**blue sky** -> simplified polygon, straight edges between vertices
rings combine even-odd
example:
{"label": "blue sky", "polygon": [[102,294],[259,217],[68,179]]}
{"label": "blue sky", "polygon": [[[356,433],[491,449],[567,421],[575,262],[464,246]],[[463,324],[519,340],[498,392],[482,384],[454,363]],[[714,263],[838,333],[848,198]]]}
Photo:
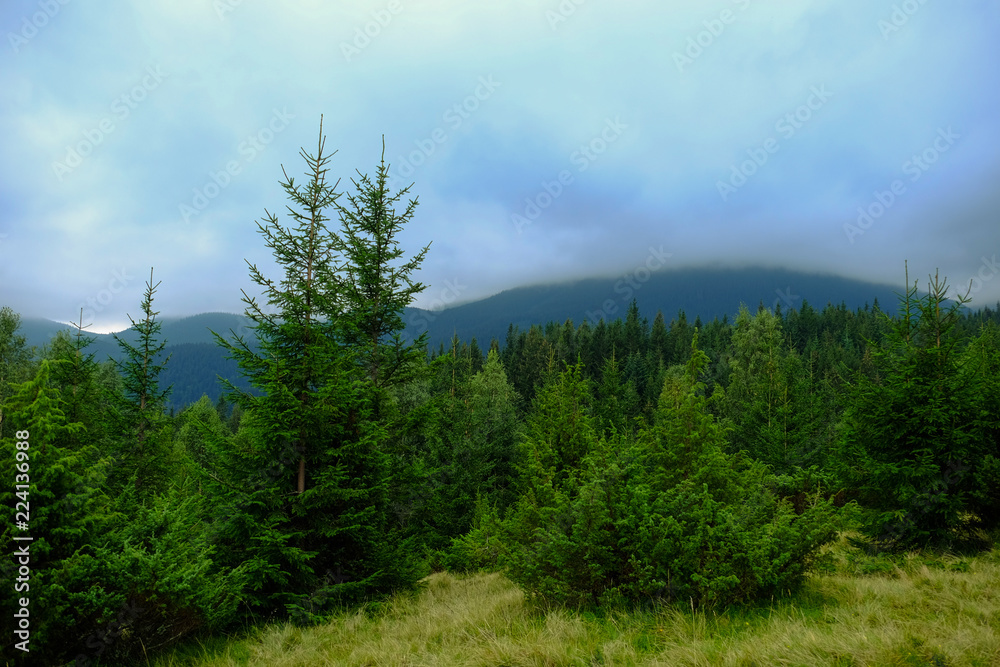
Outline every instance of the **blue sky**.
{"label": "blue sky", "polygon": [[940,269],[952,283],[972,284],[978,305],[1000,300],[1000,125],[996,38],[1000,30],[1000,4],[985,1],[853,0],[803,2],[752,0],[671,1],[523,0],[502,3],[402,0],[343,3],[206,0],[88,3],[77,0],[13,1],[0,7],[0,301],[27,315],[70,321],[83,306],[96,331],[118,328],[136,313],[151,266],[160,285],[155,305],[167,317],[212,310],[241,312],[240,289],[252,290],[244,261],[273,266],[253,222],[285,207],[280,168],[301,176],[300,148],[314,149],[322,113],[333,173],[346,187],[355,171],[374,172],[384,135],[394,188],[410,185],[421,203],[402,240],[411,252],[433,242],[419,279],[430,286],[415,305],[434,306],[480,298],[513,286],[603,275],[611,280],[669,252],[663,270],[693,266],[781,266],[901,285],[905,259],[914,278]]}

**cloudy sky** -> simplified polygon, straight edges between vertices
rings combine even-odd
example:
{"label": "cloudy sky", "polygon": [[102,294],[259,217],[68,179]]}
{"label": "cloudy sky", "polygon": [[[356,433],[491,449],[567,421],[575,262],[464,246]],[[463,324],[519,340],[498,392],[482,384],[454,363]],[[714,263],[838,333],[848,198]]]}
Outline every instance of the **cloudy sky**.
{"label": "cloudy sky", "polygon": [[698,0],[511,0],[493,3],[450,0],[295,1],[193,0],[93,3],[78,0],[6,0],[0,9],[0,300],[27,316],[72,320],[83,306],[96,331],[117,328],[138,309],[150,266],[161,283],[155,305],[166,316],[241,309],[240,289],[251,289],[244,260],[272,267],[254,221],[285,208],[280,169],[302,175],[300,148],[315,149],[322,113],[333,173],[347,190],[354,171],[374,172],[384,134],[393,187],[411,186],[421,205],[403,240],[410,252],[433,242],[419,278],[430,286],[416,304],[427,307],[479,298],[518,285],[629,272],[668,252],[663,269],[708,265],[779,266],[901,284],[904,259],[915,277],[940,269],[952,282],[973,283],[973,298],[982,305],[1000,299],[1000,124],[996,37],[1000,30],[1000,5],[993,0]]}

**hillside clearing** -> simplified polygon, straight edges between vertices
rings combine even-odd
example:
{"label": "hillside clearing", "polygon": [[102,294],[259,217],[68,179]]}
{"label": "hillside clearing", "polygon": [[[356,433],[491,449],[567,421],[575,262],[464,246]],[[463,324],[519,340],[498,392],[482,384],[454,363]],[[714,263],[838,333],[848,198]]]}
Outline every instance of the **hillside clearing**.
{"label": "hillside clearing", "polygon": [[825,574],[812,575],[801,593],[789,599],[716,613],[669,608],[635,613],[613,612],[605,617],[559,609],[543,610],[527,602],[520,590],[497,572],[462,576],[438,572],[425,579],[425,586],[416,596],[397,596],[375,611],[344,614],[319,627],[269,626],[241,640],[188,646],[152,664],[158,667],[260,665],[287,667],[325,665],[418,666],[695,665],[917,665],[980,666],[1000,665],[1000,550],[974,558],[931,558],[914,554],[892,560],[865,556],[842,541],[829,552]]}

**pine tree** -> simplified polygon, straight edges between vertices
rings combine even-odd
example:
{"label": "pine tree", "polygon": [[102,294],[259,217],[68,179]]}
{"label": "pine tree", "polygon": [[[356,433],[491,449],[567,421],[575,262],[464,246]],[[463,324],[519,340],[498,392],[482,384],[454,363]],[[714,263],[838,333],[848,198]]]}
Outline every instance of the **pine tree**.
{"label": "pine tree", "polygon": [[31,350],[27,347],[25,337],[18,333],[21,321],[20,316],[9,307],[5,306],[0,311],[0,435],[8,435],[11,427],[4,424],[3,402],[11,395],[13,386],[27,379],[30,372]]}
{"label": "pine tree", "polygon": [[622,376],[615,356],[613,353],[604,363],[600,383],[597,388],[596,404],[598,418],[602,432],[606,435],[625,432],[628,420],[623,406],[624,392]]}
{"label": "pine tree", "polygon": [[435,547],[466,533],[472,525],[477,501],[502,511],[516,498],[516,474],[515,463],[521,428],[517,415],[518,398],[506,375],[498,355],[492,351],[483,370],[463,382],[454,393],[445,393],[440,400],[438,438],[432,442],[427,463],[431,481],[429,498],[423,508],[421,520],[429,532],[427,538]]}
{"label": "pine tree", "polygon": [[399,214],[394,206],[409,191],[407,187],[391,195],[388,187],[389,167],[384,161],[384,138],[382,156],[374,180],[358,171],[359,180],[351,180],[357,192],[347,196],[347,205],[340,204],[335,197],[332,202],[339,212],[341,227],[339,235],[333,236],[333,249],[343,257],[342,297],[346,311],[354,320],[354,326],[345,331],[345,343],[359,354],[373,385],[380,389],[405,380],[408,370],[421,365],[426,355],[426,332],[407,346],[401,336],[404,326],[401,313],[426,286],[412,279],[429,250],[429,244],[408,260],[400,261],[404,254],[398,236],[403,228],[413,217],[418,201],[411,199]]}
{"label": "pine tree", "polygon": [[976,477],[996,454],[997,415],[990,410],[996,408],[995,378],[982,371],[990,366],[971,362],[977,353],[962,354],[962,332],[957,326],[965,298],[958,296],[949,306],[947,282],[936,275],[929,280],[927,294],[918,297],[916,281],[901,297],[900,310],[882,347],[872,351],[873,375],[859,372],[851,389],[838,460],[845,462],[842,473],[849,486],[857,490],[869,511],[864,529],[874,548],[897,549],[952,545],[972,539],[978,526],[995,525],[995,517],[980,517],[968,511],[976,506],[984,479]]}
{"label": "pine tree", "polygon": [[60,330],[51,340],[45,352],[45,358],[58,362],[51,366],[51,384],[60,391],[65,403],[65,416],[70,423],[81,423],[84,428],[80,435],[67,441],[66,445],[74,448],[85,443],[96,446],[98,452],[106,456],[110,455],[114,439],[114,430],[111,416],[115,414],[114,400],[120,391],[121,379],[111,361],[99,365],[94,353],[86,351],[94,339],[85,335],[81,312],[81,322],[74,325],[78,330],[72,335]]}
{"label": "pine tree", "polygon": [[690,350],[693,331],[687,320],[685,312],[680,309],[676,320],[671,321],[668,333],[668,338],[670,342],[671,354],[670,353],[671,363],[681,363],[688,358]]}
{"label": "pine tree", "polygon": [[730,374],[724,409],[733,426],[732,447],[735,451],[745,451],[751,456],[772,466],[777,473],[792,473],[796,467],[806,467],[823,463],[817,448],[818,413],[817,396],[800,359],[794,351],[787,350],[779,319],[766,309],[751,316],[744,306],[737,317],[732,338],[732,353],[729,360]]}
{"label": "pine tree", "polygon": [[517,407],[519,398],[510,382],[497,354],[491,351],[483,369],[470,379],[468,390],[469,439],[472,456],[482,468],[475,492],[502,510],[512,503],[515,496],[516,478],[516,452],[520,437],[521,426],[517,418]]}
{"label": "pine tree", "polygon": [[[59,664],[70,658],[78,633],[88,631],[108,603],[104,590],[93,590],[93,574],[100,566],[94,547],[110,518],[108,503],[102,491],[103,468],[93,464],[96,458],[95,447],[83,444],[70,449],[64,443],[77,437],[84,428],[81,424],[68,422],[64,412],[66,405],[58,389],[50,386],[53,367],[63,362],[43,360],[35,377],[15,387],[14,394],[5,402],[8,418],[16,427],[11,437],[0,440],[0,457],[15,473],[9,483],[0,488],[0,516],[3,522],[1,545],[7,555],[24,546],[29,556],[30,576],[21,595],[0,595],[2,611],[7,619],[12,617],[15,598],[30,598],[31,630],[31,657],[40,664]],[[27,520],[23,529],[17,528],[15,511],[23,510]],[[16,535],[32,537],[30,542],[13,541]],[[4,641],[3,655],[8,656],[12,642]]]}
{"label": "pine tree", "polygon": [[669,335],[662,312],[657,310],[657,314],[653,322],[650,337],[650,345],[651,349],[657,356],[661,362],[665,364],[676,363],[678,360],[672,358],[671,353]]}
{"label": "pine tree", "polygon": [[130,316],[131,328],[138,335],[135,346],[116,334],[112,334],[123,353],[123,360],[116,363],[122,375],[122,393],[118,398],[119,424],[123,437],[114,455],[117,470],[112,481],[112,489],[121,489],[125,483],[130,483],[144,494],[154,493],[164,487],[168,475],[169,459],[169,425],[163,410],[170,387],[161,390],[158,379],[170,358],[160,359],[167,343],[159,338],[162,324],[156,320],[157,312],[152,308],[153,296],[160,283],[153,284],[152,268],[142,303],[143,318],[138,322]]}
{"label": "pine tree", "polygon": [[[536,423],[528,436],[523,469],[525,493],[498,529],[506,542],[500,556],[510,578],[524,587],[528,595],[575,606],[681,601],[700,605],[740,603],[797,589],[819,548],[835,536],[834,512],[827,501],[812,502],[800,515],[771,494],[765,467],[724,453],[725,430],[708,411],[700,378],[708,359],[698,348],[695,334],[689,361],[681,375],[668,377],[661,394],[654,425],[639,432],[634,441],[598,438],[584,412],[575,409],[587,389],[573,367],[539,394]],[[462,544],[469,551],[487,552],[492,522],[487,521]]]}
{"label": "pine tree", "polygon": [[[251,263],[250,276],[262,289],[266,305],[245,293],[246,314],[253,323],[256,342],[237,335],[233,342],[216,335],[261,395],[235,391],[233,398],[244,411],[237,435],[221,439],[205,431],[210,457],[206,479],[223,498],[216,521],[229,563],[245,565],[255,591],[253,603],[273,612],[288,611],[303,621],[325,611],[316,607],[317,594],[327,606],[356,601],[412,582],[415,574],[405,542],[389,537],[389,466],[383,422],[373,419],[380,386],[388,382],[406,356],[383,356],[381,337],[396,316],[397,297],[387,293],[383,275],[379,276],[398,221],[387,214],[383,203],[357,198],[358,206],[382,207],[373,225],[383,257],[371,257],[363,239],[367,222],[361,217],[351,223],[353,248],[348,259],[339,255],[345,244],[327,228],[327,210],[336,206],[339,195],[327,180],[328,162],[321,122],[317,153],[300,152],[308,167],[308,181],[302,186],[286,175],[282,185],[292,205],[287,208],[293,224],[285,228],[272,213],[257,227],[285,275],[280,281],[268,278]],[[355,265],[351,261],[375,262],[375,266]]]}

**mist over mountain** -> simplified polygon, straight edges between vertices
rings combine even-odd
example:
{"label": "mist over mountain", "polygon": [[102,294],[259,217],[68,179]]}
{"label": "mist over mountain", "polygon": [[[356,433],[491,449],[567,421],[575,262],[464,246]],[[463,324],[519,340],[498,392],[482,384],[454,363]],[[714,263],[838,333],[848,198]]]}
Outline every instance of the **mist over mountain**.
{"label": "mist over mountain", "polygon": [[[682,310],[690,321],[728,317],[731,321],[743,303],[754,311],[761,304],[768,308],[799,309],[805,302],[820,310],[829,303],[844,304],[851,310],[878,303],[882,309],[892,313],[896,307],[896,294],[904,285],[896,287],[840,277],[764,268],[734,269],[697,269],[620,275],[612,278],[594,278],[570,283],[530,286],[506,290],[488,298],[437,311],[409,308],[404,313],[404,337],[410,341],[426,331],[429,351],[438,350],[456,335],[465,342],[475,337],[484,349],[494,337],[503,346],[510,325],[524,329],[534,324],[572,320],[577,326],[585,320],[593,325],[602,318],[609,322],[623,316],[634,297],[643,316],[652,320],[660,310],[669,323]],[[168,343],[164,353],[171,357],[161,378],[163,386],[174,385],[168,404],[176,410],[207,394],[214,402],[224,391],[220,376],[239,386],[247,387],[234,360],[226,359],[226,351],[215,343],[211,330],[231,338],[232,332],[249,336],[248,318],[238,314],[212,312],[180,318],[162,318],[161,338]],[[30,345],[43,346],[60,330],[76,333],[72,326],[42,319],[24,318],[21,331]],[[90,334],[94,342],[89,349],[99,359],[120,358],[120,349],[111,334]],[[134,343],[133,331],[118,333],[124,339]]]}
{"label": "mist over mountain", "polygon": [[[167,402],[168,408],[179,409],[197,400],[203,395],[208,395],[214,402],[226,391],[219,377],[230,380],[236,387],[249,388],[235,361],[226,358],[227,352],[215,342],[212,331],[232,339],[232,332],[245,336],[253,333],[247,327],[249,319],[242,315],[226,313],[204,313],[188,317],[161,319],[160,339],[167,341],[163,356],[169,356],[169,361],[160,377],[161,387],[173,386]],[[37,318],[23,318],[20,331],[29,344],[40,348],[45,345],[61,330],[75,336],[77,330],[70,325]],[[121,349],[112,334],[87,334],[94,342],[86,349],[99,361],[122,358]],[[127,330],[116,334],[133,345],[136,341],[135,331]]]}
{"label": "mist over mountain", "polygon": [[595,278],[566,283],[523,287],[507,290],[488,298],[438,311],[412,309],[405,318],[407,335],[412,337],[427,331],[431,349],[448,342],[455,333],[464,341],[474,337],[483,346],[496,336],[502,346],[509,324],[522,328],[551,321],[562,323],[568,319],[579,325],[585,320],[594,325],[601,319],[612,321],[624,315],[631,300],[635,299],[642,315],[652,320],[660,310],[668,322],[682,310],[690,321],[700,317],[704,321],[726,317],[732,320],[743,303],[754,311],[761,304],[768,308],[799,309],[805,301],[819,310],[829,303],[837,305],[843,302],[851,310],[877,302],[885,311],[895,312],[896,293],[904,289],[903,280],[898,287],[834,276],[765,268],[727,269],[703,268],[649,273],[636,272],[611,278]]}

